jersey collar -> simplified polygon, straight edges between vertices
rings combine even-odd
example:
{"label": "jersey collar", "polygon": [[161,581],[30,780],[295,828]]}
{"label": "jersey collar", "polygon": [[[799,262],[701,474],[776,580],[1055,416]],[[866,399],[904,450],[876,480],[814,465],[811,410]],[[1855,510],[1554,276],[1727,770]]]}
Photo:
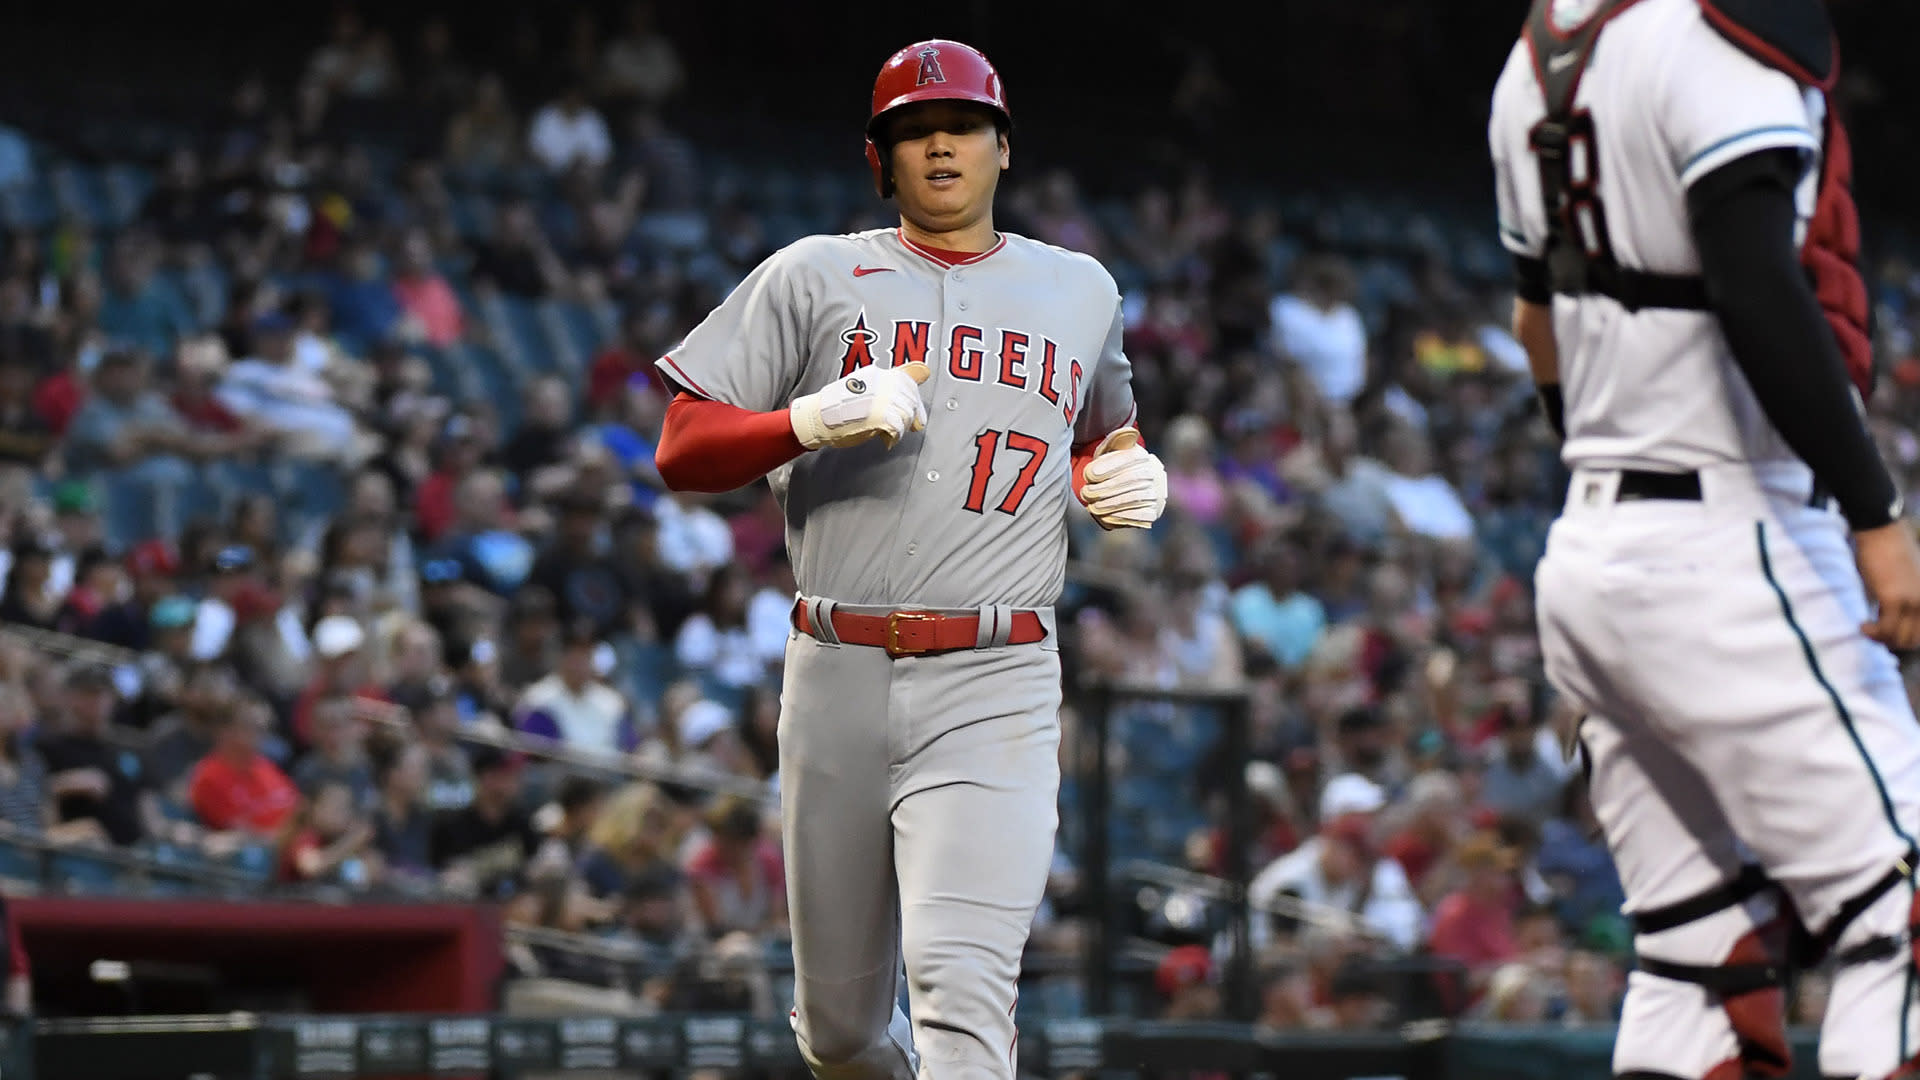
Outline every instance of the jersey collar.
{"label": "jersey collar", "polygon": [[983,252],[969,254],[960,259],[954,259],[945,254],[912,241],[904,235],[904,230],[896,226],[895,233],[900,242],[911,251],[943,268],[949,268],[976,263],[994,254],[1006,246],[1007,239],[1004,233],[996,233],[998,240],[994,246]]}

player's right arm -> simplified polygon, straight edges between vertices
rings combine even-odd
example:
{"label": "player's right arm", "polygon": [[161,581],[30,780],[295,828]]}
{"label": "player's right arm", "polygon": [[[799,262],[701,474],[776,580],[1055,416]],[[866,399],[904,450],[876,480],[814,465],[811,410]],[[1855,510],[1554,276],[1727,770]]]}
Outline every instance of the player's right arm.
{"label": "player's right arm", "polygon": [[890,445],[906,432],[923,426],[927,415],[916,385],[927,377],[924,365],[892,369],[864,369],[810,394],[794,397],[810,360],[814,298],[807,286],[805,258],[809,243],[832,242],[819,237],[785,248],[762,263],[679,345],[656,363],[660,373],[679,391],[668,411],[655,461],[663,482],[672,490],[724,491],[743,486],[811,449],[851,446],[879,436]]}

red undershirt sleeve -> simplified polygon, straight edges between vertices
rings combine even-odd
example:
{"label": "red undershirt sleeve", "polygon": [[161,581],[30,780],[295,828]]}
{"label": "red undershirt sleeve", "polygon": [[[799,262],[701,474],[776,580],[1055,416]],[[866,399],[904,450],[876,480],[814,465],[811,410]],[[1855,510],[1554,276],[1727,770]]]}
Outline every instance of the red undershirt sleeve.
{"label": "red undershirt sleeve", "polygon": [[757,412],[681,393],[669,404],[654,464],[662,479],[671,490],[716,493],[742,488],[806,452],[792,430],[787,410]]}

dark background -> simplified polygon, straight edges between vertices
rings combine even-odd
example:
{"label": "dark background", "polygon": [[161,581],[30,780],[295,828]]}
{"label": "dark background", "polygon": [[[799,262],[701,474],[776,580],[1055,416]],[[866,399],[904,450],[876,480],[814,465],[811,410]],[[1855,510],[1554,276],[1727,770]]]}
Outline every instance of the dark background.
{"label": "dark background", "polygon": [[[688,63],[689,83],[670,119],[702,144],[724,143],[745,161],[859,167],[860,133],[873,74],[887,54],[910,41],[936,36],[956,37],[984,48],[1002,69],[1016,117],[1016,168],[1071,161],[1092,196],[1199,162],[1226,181],[1300,190],[1419,186],[1434,199],[1489,201],[1483,143],[1487,97],[1527,6],[1514,0],[1291,0],[1262,4],[1065,4],[1003,0],[963,0],[937,5],[662,3],[658,16]],[[140,86],[141,107],[189,117],[204,115],[245,70],[263,71],[276,88],[290,87],[335,11],[330,4],[181,3],[16,5],[0,16],[0,117],[53,139],[73,126],[72,113],[97,116],[128,108],[128,86]],[[1904,219],[1909,177],[1920,163],[1920,79],[1908,58],[1920,32],[1920,6],[1903,0],[1839,0],[1833,6],[1849,74],[1841,96],[1858,146],[1861,196],[1871,219]],[[414,27],[436,10],[450,16],[460,52],[478,64],[559,62],[570,18],[584,6],[615,27],[624,4],[360,5],[366,21],[394,28],[404,71]],[[1175,117],[1169,98],[1196,63],[1210,63],[1229,96],[1201,114],[1179,116],[1177,140],[1149,137]]]}

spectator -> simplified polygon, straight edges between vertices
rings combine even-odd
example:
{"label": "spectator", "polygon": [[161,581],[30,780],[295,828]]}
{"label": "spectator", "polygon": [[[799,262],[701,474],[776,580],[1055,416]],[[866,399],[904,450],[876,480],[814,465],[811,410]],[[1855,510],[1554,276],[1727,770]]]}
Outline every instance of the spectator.
{"label": "spectator", "polygon": [[491,747],[482,747],[473,754],[474,795],[469,806],[445,813],[435,821],[431,846],[433,862],[443,886],[455,892],[495,900],[506,899],[518,891],[524,866],[537,850],[539,838],[522,803],[522,757]]}
{"label": "spectator", "polygon": [[589,831],[606,805],[606,789],[597,780],[577,775],[570,775],[561,779],[553,801],[542,807],[535,817],[535,825],[545,838],[541,852],[563,861],[567,867],[576,867],[588,851]]}
{"label": "spectator", "polygon": [[1492,726],[1498,737],[1486,747],[1486,769],[1482,779],[1482,802],[1496,813],[1538,822],[1548,819],[1559,806],[1566,775],[1553,734],[1537,722],[1531,706],[1530,688],[1520,680],[1509,679],[1497,684]]}
{"label": "spectator", "polygon": [[[133,353],[120,351],[103,356],[94,374],[92,391],[66,430],[66,466],[79,475],[106,468],[122,468],[129,479],[155,492],[177,487],[189,478],[189,468],[182,455],[194,451],[195,445],[182,435],[181,421],[161,395],[149,388],[147,364]],[[162,523],[165,527],[151,530],[158,533],[171,532],[171,524]]]}
{"label": "spectator", "polygon": [[442,349],[450,348],[463,340],[466,333],[465,316],[457,295],[446,279],[435,267],[432,240],[424,228],[412,228],[403,234],[391,289],[406,319],[400,330],[403,337]]}
{"label": "spectator", "polygon": [[1298,290],[1275,297],[1270,312],[1274,349],[1306,370],[1322,398],[1340,407],[1350,404],[1368,382],[1368,345],[1365,325],[1351,301],[1355,289],[1351,271],[1345,260],[1332,255],[1304,262],[1297,273]]}
{"label": "spectator", "polygon": [[479,245],[471,272],[475,281],[516,296],[535,299],[566,291],[569,284],[565,269],[541,230],[531,207],[523,202],[512,202],[499,208],[490,242]]}
{"label": "spectator", "polygon": [[276,311],[262,316],[253,323],[257,355],[230,365],[216,393],[218,400],[238,417],[274,433],[284,451],[302,457],[354,466],[371,454],[351,414],[335,401],[335,391],[325,380],[294,365],[294,322]]}
{"label": "spectator", "polygon": [[599,74],[601,90],[616,101],[631,103],[650,115],[682,88],[686,75],[678,53],[671,40],[656,29],[654,5],[648,0],[636,0],[628,6],[626,31],[608,43],[600,58]]}
{"label": "spectator", "polygon": [[1468,827],[1464,797],[1459,779],[1450,771],[1433,771],[1416,776],[1407,789],[1403,813],[1406,822],[1385,844],[1384,851],[1399,862],[1417,891],[1428,904],[1440,899],[1430,890],[1443,879],[1430,874],[1437,864],[1444,863]]}
{"label": "spectator", "polygon": [[1291,927],[1301,920],[1340,920],[1350,923],[1353,931],[1364,933],[1395,949],[1409,952],[1418,944],[1424,925],[1424,913],[1397,861],[1376,856],[1372,848],[1370,814],[1351,812],[1324,822],[1319,832],[1292,852],[1259,871],[1249,886],[1249,900],[1264,914],[1255,920],[1253,939],[1259,945],[1271,938],[1277,927]]}
{"label": "spectator", "polygon": [[634,882],[660,865],[674,866],[681,835],[675,816],[660,788],[652,783],[634,782],[619,789],[610,798],[588,832],[586,852],[580,862],[580,872],[592,896],[605,899],[619,896]]}
{"label": "spectator", "polygon": [[693,954],[697,946],[686,875],[670,862],[654,862],[629,879],[622,893],[617,938],[647,946],[673,956]]}
{"label": "spectator", "polygon": [[117,698],[110,671],[84,664],[73,669],[65,680],[66,714],[54,730],[41,732],[38,749],[49,773],[47,787],[54,800],[56,824],[67,825],[85,821],[95,825],[62,831],[125,846],[162,833],[158,804],[138,756],[118,748],[109,737]]}
{"label": "spectator", "polygon": [[1172,576],[1166,624],[1162,629],[1163,649],[1172,660],[1182,686],[1212,689],[1236,688],[1243,680],[1244,665],[1239,641],[1226,617],[1209,607],[1205,594],[1210,581],[1206,575],[1182,572]]}
{"label": "spectator", "polygon": [[519,157],[520,123],[508,97],[504,82],[497,73],[485,73],[475,83],[472,99],[465,108],[452,117],[447,127],[446,157],[449,167],[457,171],[485,173],[498,171],[514,163]]}
{"label": "spectator", "polygon": [[1384,457],[1391,470],[1384,483],[1385,491],[1395,519],[1402,527],[1419,536],[1442,541],[1463,541],[1473,538],[1473,520],[1459,494],[1445,477],[1432,469],[1427,441],[1406,423],[1395,423],[1389,427],[1384,446]]}
{"label": "spectator", "polygon": [[354,699],[345,696],[323,699],[313,707],[310,731],[313,737],[311,747],[294,768],[292,778],[305,798],[317,801],[322,788],[329,785],[343,785],[351,795],[351,806],[356,812],[371,808],[376,798],[376,787],[366,749],[366,734],[362,719],[357,715]]}
{"label": "spectator", "polygon": [[702,607],[686,619],[674,641],[675,656],[683,670],[706,677],[721,686],[741,691],[767,677],[768,667],[782,657],[764,653],[749,631],[746,621],[750,582],[737,564],[730,563],[717,569],[709,579]]}
{"label": "spectator", "polygon": [[431,755],[420,742],[408,742],[391,749],[383,759],[377,778],[379,796],[371,816],[374,833],[372,851],[377,855],[386,883],[402,886],[417,886],[432,880],[432,813],[428,801]]}
{"label": "spectator", "polygon": [[34,407],[33,391],[39,373],[25,352],[0,346],[0,463],[39,469],[47,464],[58,442],[58,436],[42,414]]}
{"label": "spectator", "polygon": [[564,623],[583,619],[592,623],[597,634],[610,635],[625,627],[630,598],[619,566],[611,556],[605,534],[605,503],[590,492],[576,488],[564,493],[558,501],[555,536],[535,563],[527,579],[530,584],[547,590],[557,601],[557,615]]}
{"label": "spectator", "polygon": [[259,749],[271,726],[270,715],[262,702],[245,701],[222,716],[210,753],[194,768],[188,786],[189,802],[200,823],[217,832],[244,832],[261,838],[276,834],[292,819],[300,803],[299,794],[292,781]]}
{"label": "spectator", "polygon": [[387,704],[385,692],[370,676],[369,662],[364,649],[366,636],[359,622],[350,615],[334,614],[320,619],[313,627],[312,641],[315,663],[313,677],[292,708],[292,728],[295,739],[303,747],[315,745],[319,737],[316,712],[322,703],[334,698],[357,699],[377,706]]}
{"label": "spectator", "polygon": [[567,84],[556,99],[536,112],[532,120],[528,136],[528,148],[530,155],[550,172],[557,175],[580,171],[594,172],[604,167],[612,157],[612,142],[604,119],[588,102],[586,88],[576,80]]}
{"label": "spectator", "polygon": [[512,528],[504,478],[493,470],[479,469],[462,477],[453,493],[454,514],[450,526],[431,550],[432,557],[458,559],[464,570],[464,580],[497,595],[507,595],[523,585],[532,568],[535,554],[532,544]]}
{"label": "spectator", "polygon": [[1520,950],[1514,934],[1513,873],[1517,865],[1516,854],[1489,831],[1481,831],[1464,840],[1455,852],[1454,861],[1466,878],[1461,888],[1441,900],[1435,909],[1429,945],[1434,955],[1459,961],[1468,968],[1471,986],[1485,986],[1497,966],[1519,957]]}
{"label": "spectator", "polygon": [[193,316],[181,294],[157,274],[159,250],[152,238],[137,231],[122,234],[112,248],[107,288],[99,313],[99,325],[112,339],[150,355],[170,355],[177,340],[195,331]]}
{"label": "spectator", "polygon": [[337,884],[359,891],[368,887],[378,871],[372,823],[355,815],[355,796],[349,786],[340,782],[323,781],[297,813],[278,857],[278,879],[289,884]]}
{"label": "spectator", "polygon": [[14,541],[4,594],[0,599],[0,623],[10,623],[38,630],[53,631],[64,597],[51,586],[53,561],[58,551],[38,533],[30,532]]}
{"label": "spectator", "polygon": [[524,489],[536,492],[553,491],[556,487],[555,467],[567,461],[569,444],[575,436],[573,428],[573,407],[566,382],[556,376],[537,379],[528,390],[526,416],[512,438],[501,451],[500,462],[520,483]]}
{"label": "spectator", "polygon": [[232,669],[215,662],[195,662],[186,673],[177,709],[162,716],[152,725],[145,766],[149,779],[165,804],[187,810],[192,807],[189,786],[197,765],[214,750],[217,735],[226,718],[241,700]]}
{"label": "spectator", "polygon": [[419,742],[428,755],[427,808],[436,814],[463,808],[472,802],[474,788],[471,758],[455,737],[461,725],[456,694],[450,681],[436,680],[415,712],[415,726]]}
{"label": "spectator", "polygon": [[1183,945],[1172,949],[1162,956],[1155,970],[1155,986],[1163,1003],[1157,1019],[1168,1021],[1191,1021],[1217,1019],[1221,1017],[1222,1003],[1218,987],[1213,978],[1211,955],[1205,946]]}
{"label": "spectator", "polygon": [[1606,956],[1585,949],[1575,949],[1567,957],[1565,1001],[1559,1020],[1565,1026],[1608,1025],[1617,1024],[1624,979],[1618,966]]}
{"label": "spectator", "polygon": [[34,720],[31,701],[21,688],[0,681],[0,830],[36,837],[48,831],[48,779],[45,761],[30,739]]}
{"label": "spectator", "polygon": [[1211,456],[1212,434],[1205,419],[1189,414],[1176,419],[1169,427],[1166,439],[1166,457],[1169,505],[1187,518],[1203,525],[1211,525],[1221,521],[1227,510],[1227,493],[1225,485]]}
{"label": "spectator", "polygon": [[1318,599],[1299,588],[1299,557],[1292,543],[1278,538],[1269,541],[1253,561],[1261,577],[1238,588],[1232,596],[1231,609],[1235,628],[1248,641],[1285,669],[1297,670],[1305,661],[1327,625],[1326,611]]}
{"label": "spectator", "polygon": [[785,928],[787,915],[783,863],[778,841],[767,833],[759,806],[736,795],[718,798],[704,816],[709,838],[689,855],[686,865],[693,899],[708,935],[716,938],[735,931],[761,933]]}
{"label": "spectator", "polygon": [[556,671],[527,688],[515,711],[515,727],[522,732],[559,741],[574,749],[611,753],[629,753],[639,744],[630,707],[622,695],[598,677],[595,657],[602,644],[590,622],[575,622],[566,628]]}

